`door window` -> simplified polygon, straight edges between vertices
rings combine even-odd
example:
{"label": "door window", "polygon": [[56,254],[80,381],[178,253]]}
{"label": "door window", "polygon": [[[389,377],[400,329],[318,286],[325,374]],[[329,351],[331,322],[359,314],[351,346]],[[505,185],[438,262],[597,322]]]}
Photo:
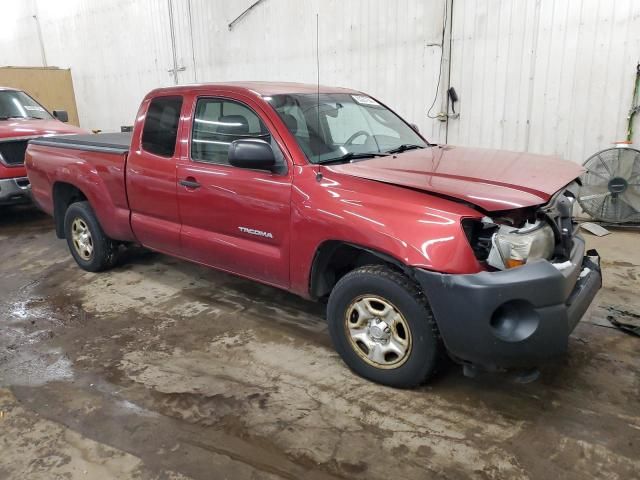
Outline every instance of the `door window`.
{"label": "door window", "polygon": [[[193,125],[191,148],[191,158],[197,161],[220,164],[228,164],[228,151],[231,144],[234,140],[246,138],[260,138],[272,144],[271,137],[266,127],[255,112],[243,104],[234,101],[218,99],[201,99],[197,102]],[[275,147],[276,157],[279,156]]]}
{"label": "door window", "polygon": [[182,97],[157,97],[151,101],[146,117],[142,135],[142,148],[148,152],[165,157],[171,157],[174,155],[181,108],[182,104]]}

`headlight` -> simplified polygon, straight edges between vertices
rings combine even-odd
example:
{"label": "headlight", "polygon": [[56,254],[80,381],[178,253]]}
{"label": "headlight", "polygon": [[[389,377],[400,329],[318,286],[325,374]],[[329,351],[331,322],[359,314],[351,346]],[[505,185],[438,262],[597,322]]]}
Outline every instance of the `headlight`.
{"label": "headlight", "polygon": [[501,225],[492,238],[492,245],[486,262],[490,265],[499,269],[513,268],[524,264],[531,260],[540,259],[550,259],[553,255],[555,244],[554,230],[545,222],[537,221],[533,224],[527,223],[523,228],[517,228]]}

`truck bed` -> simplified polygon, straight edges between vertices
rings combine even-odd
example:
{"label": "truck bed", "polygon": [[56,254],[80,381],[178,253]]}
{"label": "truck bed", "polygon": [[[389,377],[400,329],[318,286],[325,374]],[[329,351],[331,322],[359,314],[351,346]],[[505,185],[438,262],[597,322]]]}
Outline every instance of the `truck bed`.
{"label": "truck bed", "polygon": [[69,135],[39,138],[30,141],[31,144],[43,145],[89,151],[94,151],[119,154],[125,154],[129,151],[132,135],[131,131],[123,133],[86,134],[74,135]]}
{"label": "truck bed", "polygon": [[[55,214],[55,193],[68,188],[79,190],[78,196],[87,198],[105,233],[111,238],[123,241],[135,241],[129,221],[130,214],[126,192],[126,165],[132,133],[82,134],[40,138],[29,141],[25,156],[25,160],[33,195],[41,209],[51,214]],[[62,235],[63,224],[59,222],[55,224],[57,234]],[[58,214],[58,219],[64,218],[62,214]]]}

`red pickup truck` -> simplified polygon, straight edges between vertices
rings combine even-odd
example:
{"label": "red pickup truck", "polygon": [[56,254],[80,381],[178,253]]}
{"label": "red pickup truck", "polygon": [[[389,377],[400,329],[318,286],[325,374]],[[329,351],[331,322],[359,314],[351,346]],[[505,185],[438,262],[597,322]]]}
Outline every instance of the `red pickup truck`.
{"label": "red pickup truck", "polygon": [[117,246],[131,243],[288,290],[307,298],[328,301],[327,312],[330,333],[335,347],[349,367],[362,376],[390,386],[411,387],[429,379],[445,351],[468,369],[527,369],[566,352],[568,338],[602,284],[597,252],[587,251],[571,217],[582,167],[545,156],[431,144],[413,127],[379,101],[359,91],[302,84],[247,82],[173,87],[154,90],[141,103],[132,134],[81,135],[32,140],[27,148],[26,163],[35,201],[54,217],[57,236],[66,239],[75,261],[86,271],[99,271],[114,265]]}
{"label": "red pickup truck", "polygon": [[0,86],[0,206],[5,206],[30,202],[30,194],[29,183],[24,165],[24,158],[27,142],[31,139],[44,136],[86,133],[86,131],[74,126],[64,124],[68,118],[66,111],[56,110],[51,114],[31,97],[24,92],[11,88]]}

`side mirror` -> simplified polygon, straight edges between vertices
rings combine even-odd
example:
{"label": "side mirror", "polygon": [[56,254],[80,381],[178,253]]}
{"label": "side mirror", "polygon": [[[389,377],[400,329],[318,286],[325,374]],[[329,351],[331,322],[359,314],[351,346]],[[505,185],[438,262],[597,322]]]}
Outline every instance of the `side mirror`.
{"label": "side mirror", "polygon": [[418,125],[414,123],[410,123],[410,125],[414,131],[416,131],[418,133],[420,132],[419,129]]}
{"label": "side mirror", "polygon": [[230,165],[241,168],[265,170],[273,171],[276,165],[276,161],[275,156],[270,144],[263,140],[257,139],[244,139],[233,141],[230,146],[228,154],[228,158]]}
{"label": "side mirror", "polygon": [[61,110],[53,110],[53,116],[57,119],[62,122],[68,122],[69,119],[67,111]]}

